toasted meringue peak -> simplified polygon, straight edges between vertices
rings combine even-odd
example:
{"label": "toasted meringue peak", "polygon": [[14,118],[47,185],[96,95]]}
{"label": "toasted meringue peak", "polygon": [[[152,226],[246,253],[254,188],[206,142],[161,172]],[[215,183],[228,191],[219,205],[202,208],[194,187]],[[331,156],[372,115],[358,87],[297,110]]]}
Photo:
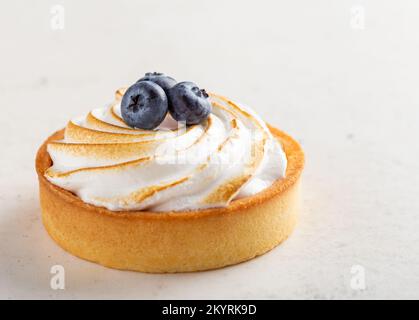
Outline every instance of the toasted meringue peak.
{"label": "toasted meringue peak", "polygon": [[217,94],[210,94],[213,112],[204,123],[190,127],[177,123],[168,115],[164,122],[155,130],[150,131],[133,129],[125,124],[120,114],[120,101],[126,89],[122,88],[115,93],[115,100],[109,107],[94,109],[86,115],[70,121],[66,128],[63,140],[51,142],[47,148],[53,164],[45,173],[46,178],[54,184],[74,193],[87,203],[117,211],[135,210],[166,211],[196,210],[206,208],[227,206],[233,200],[253,195],[271,186],[273,182],[284,177],[287,164],[286,156],[278,141],[274,139],[267,126],[252,110]]}

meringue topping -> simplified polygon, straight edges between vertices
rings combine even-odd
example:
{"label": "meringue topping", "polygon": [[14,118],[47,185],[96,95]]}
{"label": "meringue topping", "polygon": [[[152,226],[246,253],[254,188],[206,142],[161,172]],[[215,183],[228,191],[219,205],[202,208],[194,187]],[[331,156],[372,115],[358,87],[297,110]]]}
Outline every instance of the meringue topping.
{"label": "meringue topping", "polygon": [[184,124],[175,122],[169,115],[156,130],[140,130],[131,128],[124,123],[120,110],[120,101],[125,89],[119,89],[116,93],[116,100],[108,107],[95,109],[84,116],[71,120],[66,127],[63,140],[48,143],[48,152],[54,164],[45,173],[46,178],[54,184],[74,193],[87,203],[115,211],[138,210],[146,210],[158,212],[192,210],[227,206],[233,200],[254,195],[269,187],[277,180],[285,177],[287,162],[286,156],[280,144],[272,135],[266,124],[249,108],[235,103],[224,97],[214,94],[210,94],[213,111],[206,121],[198,125],[188,127]]}

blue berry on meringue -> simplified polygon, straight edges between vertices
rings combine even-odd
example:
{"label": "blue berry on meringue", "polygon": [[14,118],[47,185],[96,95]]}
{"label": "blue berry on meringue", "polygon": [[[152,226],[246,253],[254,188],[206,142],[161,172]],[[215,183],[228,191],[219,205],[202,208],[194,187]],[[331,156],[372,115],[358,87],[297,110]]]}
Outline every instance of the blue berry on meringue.
{"label": "blue berry on meringue", "polygon": [[168,99],[163,89],[155,83],[150,81],[140,81],[128,88],[123,97],[121,103],[121,115],[125,122],[130,126],[134,128],[149,130],[155,129],[162,123],[166,116],[168,111]]}
{"label": "blue berry on meringue", "polygon": [[173,87],[168,91],[169,103],[169,111],[174,120],[186,122],[187,125],[195,125],[200,123],[207,119],[213,109],[208,95],[204,89],[200,89],[194,82],[180,82]]}
{"label": "blue berry on meringue", "polygon": [[145,74],[146,75],[137,81],[137,82],[146,81],[150,81],[155,83],[161,87],[166,93],[167,95],[168,90],[172,88],[175,84],[176,85],[177,81],[171,77],[168,76],[163,73],[155,72],[149,72]]}

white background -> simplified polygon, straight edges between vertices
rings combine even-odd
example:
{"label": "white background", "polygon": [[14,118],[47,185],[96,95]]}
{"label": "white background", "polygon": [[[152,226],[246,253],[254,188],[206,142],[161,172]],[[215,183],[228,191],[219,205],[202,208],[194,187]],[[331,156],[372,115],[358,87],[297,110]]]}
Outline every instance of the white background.
{"label": "white background", "polygon": [[[265,299],[288,298],[330,299],[345,298],[419,298],[419,142],[419,93],[419,6],[417,1],[324,1],[228,1],[224,0],[198,1],[3,1],[0,5],[0,153],[0,298],[261,298]],[[293,135],[305,149],[307,160],[303,184],[303,209],[298,227],[290,239],[271,252],[250,262],[216,271],[178,275],[151,275],[110,270],[73,257],[62,250],[48,237],[41,223],[34,160],[37,149],[48,135],[64,126],[68,119],[111,101],[115,88],[133,83],[147,71],[162,71],[180,80],[191,80],[205,88],[231,97],[251,106],[268,121]],[[64,265],[66,273],[66,289],[55,291],[50,288],[50,267],[56,264]],[[65,7],[65,30],[52,30],[50,9],[56,3]],[[366,289],[359,291],[351,289],[351,267],[360,264],[365,270]],[[352,9],[360,4],[366,15],[363,28]]]}

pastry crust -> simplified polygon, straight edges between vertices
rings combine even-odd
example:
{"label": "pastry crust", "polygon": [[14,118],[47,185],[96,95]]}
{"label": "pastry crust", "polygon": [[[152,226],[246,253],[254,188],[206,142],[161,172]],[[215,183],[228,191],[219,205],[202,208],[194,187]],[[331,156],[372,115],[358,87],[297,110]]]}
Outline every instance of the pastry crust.
{"label": "pastry crust", "polygon": [[56,132],[39,149],[36,159],[36,168],[39,179],[40,197],[43,222],[48,233],[63,249],[79,257],[111,268],[154,273],[166,273],[198,271],[219,268],[248,260],[265,253],[275,247],[290,235],[296,223],[299,209],[299,187],[300,177],[304,164],[304,154],[298,143],[285,133],[270,126],[271,133],[281,142],[288,159],[286,177],[255,196],[233,201],[228,207],[193,211],[156,213],[141,211],[115,212],[85,203],[72,193],[52,184],[44,176],[45,171],[53,164],[47,152],[47,143],[63,138],[63,130]]}

